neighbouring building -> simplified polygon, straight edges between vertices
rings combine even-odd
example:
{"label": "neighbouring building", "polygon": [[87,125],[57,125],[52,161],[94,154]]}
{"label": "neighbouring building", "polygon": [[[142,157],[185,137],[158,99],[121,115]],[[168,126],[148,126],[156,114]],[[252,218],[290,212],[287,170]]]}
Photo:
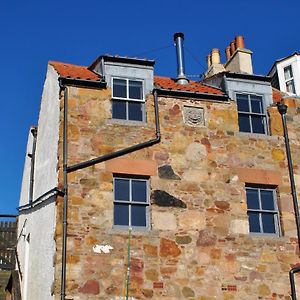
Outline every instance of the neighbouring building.
{"label": "neighbouring building", "polygon": [[281,91],[286,93],[289,95],[300,96],[300,53],[296,52],[286,57],[278,60],[277,60],[272,67],[268,75],[271,77],[273,86]]}
{"label": "neighbouring building", "polygon": [[289,270],[299,263],[298,242],[281,119],[275,103],[282,101],[288,106],[287,118],[296,182],[300,180],[299,168],[300,162],[299,148],[300,132],[299,99],[286,97],[271,86],[271,77],[253,74],[251,51],[245,48],[243,38],[238,36],[226,50],[227,62],[221,65],[219,50],[214,48],[208,59],[208,69],[202,82],[189,81],[185,75],[183,59],[183,34],[174,35],[178,57],[178,78],[154,76],[154,60],[102,55],[88,67],[53,61],[49,62],[42,98],[38,126],[30,129],[20,203],[18,252],[20,264],[22,299],[141,299],[195,299],[199,300],[224,299],[290,299]]}

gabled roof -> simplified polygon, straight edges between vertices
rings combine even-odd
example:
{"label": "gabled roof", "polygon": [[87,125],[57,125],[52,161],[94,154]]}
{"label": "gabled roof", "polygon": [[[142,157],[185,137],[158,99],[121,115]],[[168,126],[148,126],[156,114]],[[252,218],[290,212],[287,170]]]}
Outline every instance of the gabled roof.
{"label": "gabled roof", "polygon": [[70,64],[54,61],[49,61],[49,64],[54,67],[54,68],[61,77],[66,78],[79,79],[84,80],[99,81],[99,83],[102,79],[102,77],[94,72],[88,69],[88,67]]}
{"label": "gabled roof", "polygon": [[[156,88],[165,90],[166,91],[181,92],[185,92],[199,94],[215,95],[220,96],[226,96],[221,90],[202,83],[201,82],[191,81],[187,84],[183,85],[176,83],[176,80],[168,77],[154,76],[154,84]],[[89,67],[76,65],[54,61],[49,61],[49,64],[54,67],[54,68],[61,77],[65,78],[85,80],[96,81],[101,81],[102,77],[98,74],[90,70]]]}
{"label": "gabled roof", "polygon": [[207,94],[219,95],[224,96],[225,94],[221,90],[214,87],[209,86],[200,82],[193,81],[189,81],[189,83],[184,85],[176,83],[176,80],[168,77],[155,76],[154,79],[154,83],[156,87],[161,89],[173,91],[184,92],[196,93]]}

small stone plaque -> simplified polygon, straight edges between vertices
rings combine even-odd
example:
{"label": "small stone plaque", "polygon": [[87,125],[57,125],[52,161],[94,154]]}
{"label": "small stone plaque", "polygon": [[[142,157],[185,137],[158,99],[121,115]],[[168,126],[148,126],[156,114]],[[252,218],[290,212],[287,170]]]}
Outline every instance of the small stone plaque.
{"label": "small stone plaque", "polygon": [[184,123],[190,126],[203,126],[205,125],[204,114],[204,109],[200,107],[191,107],[185,106],[183,111],[184,115]]}

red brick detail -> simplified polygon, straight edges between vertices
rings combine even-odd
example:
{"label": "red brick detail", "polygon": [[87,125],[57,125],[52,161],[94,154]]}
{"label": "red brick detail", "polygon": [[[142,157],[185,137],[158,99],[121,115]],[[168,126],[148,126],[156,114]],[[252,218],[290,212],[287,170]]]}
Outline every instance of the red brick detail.
{"label": "red brick detail", "polygon": [[237,291],[237,286],[235,285],[228,285],[227,288],[228,291]]}
{"label": "red brick detail", "polygon": [[280,185],[282,182],[282,177],[280,173],[275,171],[247,168],[238,168],[236,171],[240,181],[247,183],[261,184],[272,185]]}
{"label": "red brick detail", "polygon": [[113,172],[111,173],[129,174],[140,175],[151,176],[155,176],[157,173],[157,165],[156,161],[148,160],[137,160],[120,158],[116,158],[105,163],[106,171]]}
{"label": "red brick detail", "polygon": [[99,286],[99,282],[95,280],[88,280],[79,290],[80,293],[88,294],[92,294],[95,295],[99,294],[100,290]]}
{"label": "red brick detail", "polygon": [[162,289],[164,286],[163,282],[153,282],[153,288],[158,288]]}

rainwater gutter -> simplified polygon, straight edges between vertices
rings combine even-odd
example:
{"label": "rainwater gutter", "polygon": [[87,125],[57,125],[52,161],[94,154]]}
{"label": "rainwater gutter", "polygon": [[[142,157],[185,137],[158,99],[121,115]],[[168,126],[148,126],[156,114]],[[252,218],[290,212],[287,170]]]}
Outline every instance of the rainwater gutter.
{"label": "rainwater gutter", "polygon": [[[293,166],[289,141],[287,125],[286,118],[287,108],[288,108],[286,104],[281,103],[277,103],[277,107],[282,119],[283,128],[284,132],[285,145],[286,149],[286,153],[288,164],[289,175],[291,188],[291,191],[295,216],[296,225],[297,229],[298,249],[299,252],[300,250],[300,222],[299,209],[296,189],[294,177]],[[296,290],[295,285],[294,274],[300,272],[300,267],[299,266],[292,268],[289,272],[290,283],[291,287],[291,294],[292,300],[297,300]]]}
{"label": "rainwater gutter", "polygon": [[158,102],[157,89],[153,90],[155,114],[155,123],[156,127],[155,138],[111,153],[103,155],[93,159],[89,160],[70,166],[68,166],[68,95],[68,89],[66,85],[70,85],[88,87],[106,88],[106,83],[103,81],[80,80],[67,78],[59,78],[60,91],[64,91],[64,112],[63,116],[64,118],[63,141],[63,192],[64,196],[63,205],[63,226],[62,249],[62,260],[61,283],[61,300],[65,300],[66,292],[66,269],[67,247],[67,231],[68,223],[67,225],[68,202],[68,173],[94,165],[98,163],[102,162],[151,146],[160,142],[161,138],[159,119]]}

